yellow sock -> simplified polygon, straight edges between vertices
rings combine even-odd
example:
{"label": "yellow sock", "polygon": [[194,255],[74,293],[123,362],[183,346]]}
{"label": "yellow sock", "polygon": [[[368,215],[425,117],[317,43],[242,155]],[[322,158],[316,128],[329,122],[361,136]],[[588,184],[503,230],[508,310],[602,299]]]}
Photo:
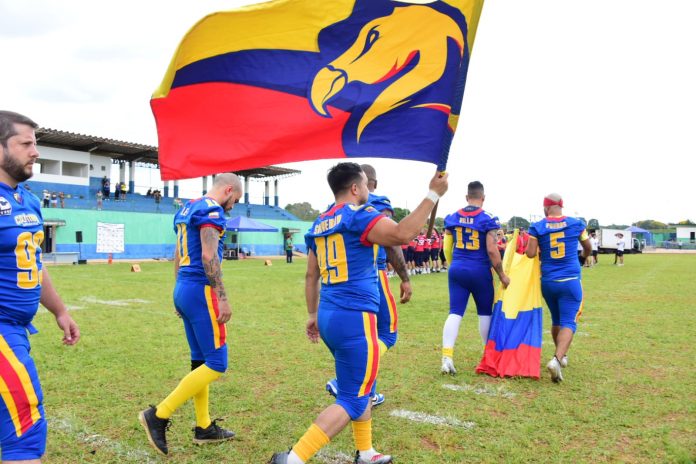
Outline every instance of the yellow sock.
{"label": "yellow sock", "polygon": [[351,421],[352,426],[353,434],[355,445],[358,451],[366,451],[372,449],[372,419],[364,421]]}
{"label": "yellow sock", "polygon": [[185,402],[201,391],[205,387],[220,377],[222,373],[211,369],[204,365],[201,366],[192,371],[182,379],[174,391],[161,402],[157,407],[156,416],[163,419],[169,419],[174,411],[180,407]]}
{"label": "yellow sock", "polygon": [[443,346],[442,351],[442,356],[447,356],[445,357],[453,358],[454,347],[448,348],[444,348]]}
{"label": "yellow sock", "polygon": [[386,353],[389,349],[386,345],[382,340],[378,340],[378,342],[380,349],[380,357]]}
{"label": "yellow sock", "polygon": [[312,457],[324,446],[329,443],[330,439],[320,427],[313,423],[304,435],[292,449],[303,462],[307,462]]}
{"label": "yellow sock", "polygon": [[196,426],[204,429],[210,426],[211,422],[212,422],[209,413],[209,387],[207,384],[202,390],[193,397],[196,420]]}

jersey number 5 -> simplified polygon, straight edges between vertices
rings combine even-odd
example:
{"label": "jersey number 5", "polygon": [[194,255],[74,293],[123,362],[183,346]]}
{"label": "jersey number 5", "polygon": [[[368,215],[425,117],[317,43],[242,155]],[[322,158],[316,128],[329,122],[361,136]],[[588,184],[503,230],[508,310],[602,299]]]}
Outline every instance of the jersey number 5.
{"label": "jersey number 5", "polygon": [[479,231],[468,228],[464,228],[464,232],[469,236],[469,241],[464,242],[464,235],[462,231],[463,227],[455,227],[456,235],[456,247],[462,249],[460,248],[465,248],[468,250],[477,250],[480,248]]}
{"label": "jersey number 5", "polygon": [[550,233],[550,244],[551,248],[550,253],[551,258],[556,259],[560,259],[565,257],[565,243],[561,241],[565,236],[563,232]]}
{"label": "jersey number 5", "polygon": [[326,237],[316,237],[315,241],[317,249],[317,258],[322,278],[322,282],[326,284],[334,284],[348,281],[348,269],[345,245],[342,234],[333,234]]}
{"label": "jersey number 5", "polygon": [[42,275],[39,269],[40,259],[37,260],[37,255],[36,251],[40,246],[44,239],[44,231],[38,231],[33,234],[30,232],[23,232],[18,235],[15,251],[17,267],[20,270],[17,274],[17,287],[24,289],[33,289],[42,284]]}

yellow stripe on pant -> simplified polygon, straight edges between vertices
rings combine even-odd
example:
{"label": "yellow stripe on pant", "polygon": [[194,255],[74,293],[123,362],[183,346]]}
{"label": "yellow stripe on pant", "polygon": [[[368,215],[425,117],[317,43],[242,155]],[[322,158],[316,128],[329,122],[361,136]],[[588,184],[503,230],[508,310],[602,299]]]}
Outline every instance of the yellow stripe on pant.
{"label": "yellow stripe on pant", "polygon": [[390,318],[390,332],[392,333],[396,331],[397,316],[396,313],[396,306],[395,301],[390,289],[387,275],[385,270],[381,270],[379,273],[380,283],[382,287],[382,291],[386,300],[389,312]]}
{"label": "yellow stripe on pant", "polygon": [[376,315],[373,313],[363,312],[363,322],[367,348],[367,355],[366,370],[363,382],[359,391],[358,395],[363,396],[369,393],[373,385],[376,378],[379,366],[379,351],[376,326]]}
{"label": "yellow stripe on pant", "polygon": [[220,327],[217,321],[217,316],[215,306],[213,301],[212,288],[206,284],[205,289],[205,296],[207,304],[208,311],[210,316],[212,326],[214,338],[214,345],[216,349],[221,347]]}
{"label": "yellow stripe on pant", "polygon": [[[36,423],[41,417],[38,407],[39,402],[32,382],[29,374],[25,366],[19,360],[6,341],[4,337],[0,335],[0,352],[4,358],[8,361],[12,369],[17,376],[20,382],[28,403],[32,423]],[[15,398],[12,394],[5,379],[0,379],[0,394],[8,407],[8,411],[12,414],[12,419],[18,436],[22,436],[22,429],[21,420]]]}

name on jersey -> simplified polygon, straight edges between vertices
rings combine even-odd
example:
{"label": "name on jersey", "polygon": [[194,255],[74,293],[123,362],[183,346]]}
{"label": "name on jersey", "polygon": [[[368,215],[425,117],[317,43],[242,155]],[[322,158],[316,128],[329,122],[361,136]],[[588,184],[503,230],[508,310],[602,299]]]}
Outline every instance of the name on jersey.
{"label": "name on jersey", "polygon": [[548,223],[547,221],[546,226],[547,227],[545,228],[554,230],[557,229],[562,229],[568,226],[566,222],[558,222]]}
{"label": "name on jersey", "polygon": [[342,216],[340,214],[335,217],[330,218],[322,221],[316,225],[315,224],[314,230],[314,234],[318,234],[326,231],[333,228],[341,222]]}
{"label": "name on jersey", "polygon": [[0,216],[4,216],[9,215],[12,213],[12,206],[9,201],[5,198],[4,197],[0,197]]}
{"label": "name on jersey", "polygon": [[475,218],[473,217],[460,217],[459,219],[459,223],[462,224],[474,224],[475,220]]}
{"label": "name on jersey", "polygon": [[15,221],[17,225],[22,226],[32,226],[41,224],[41,223],[37,215],[24,213],[25,214],[20,214],[15,216]]}

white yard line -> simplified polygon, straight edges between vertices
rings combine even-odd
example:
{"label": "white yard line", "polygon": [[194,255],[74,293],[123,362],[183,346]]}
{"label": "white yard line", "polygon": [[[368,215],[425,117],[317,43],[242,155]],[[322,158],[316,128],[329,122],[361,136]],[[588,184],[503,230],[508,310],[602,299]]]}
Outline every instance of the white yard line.
{"label": "white yard line", "polygon": [[83,303],[102,305],[122,307],[125,306],[129,306],[137,304],[145,304],[150,303],[150,301],[141,299],[135,299],[113,300],[100,300],[95,297],[91,296],[85,296],[80,298],[80,301],[85,302]]}
{"label": "white yard line", "polygon": [[455,391],[472,392],[475,394],[496,397],[513,398],[517,395],[512,392],[506,391],[503,385],[497,387],[485,386],[477,386],[465,384],[463,385],[443,384],[442,387],[449,390]]}
{"label": "white yard line", "polygon": [[471,429],[477,425],[473,422],[469,421],[461,421],[455,418],[437,416],[424,413],[405,410],[392,410],[389,416],[403,418],[416,422],[425,423],[435,425],[440,425],[470,429]]}
{"label": "white yard line", "polygon": [[98,449],[103,449],[113,453],[126,461],[147,464],[159,462],[151,453],[145,450],[132,448],[109,438],[89,431],[84,428],[77,425],[67,418],[53,417],[48,417],[48,424],[49,430],[52,428],[74,437],[79,442],[94,447],[96,453]]}
{"label": "white yard line", "polygon": [[345,464],[353,462],[354,457],[345,453],[324,448],[315,455],[315,459],[324,464]]}

